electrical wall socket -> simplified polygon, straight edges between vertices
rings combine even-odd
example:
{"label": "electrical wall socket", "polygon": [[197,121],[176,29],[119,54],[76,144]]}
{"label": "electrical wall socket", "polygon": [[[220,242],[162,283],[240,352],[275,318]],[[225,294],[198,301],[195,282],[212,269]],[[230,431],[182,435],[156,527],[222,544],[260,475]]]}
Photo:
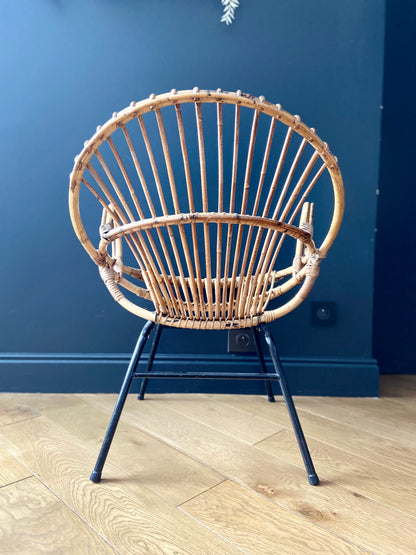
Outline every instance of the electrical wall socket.
{"label": "electrical wall socket", "polygon": [[228,335],[228,353],[256,353],[256,348],[253,333],[251,329],[238,329],[236,330],[229,330]]}
{"label": "electrical wall socket", "polygon": [[323,301],[321,302],[311,302],[311,326],[317,326],[330,327],[335,326],[336,322],[336,302],[327,302]]}

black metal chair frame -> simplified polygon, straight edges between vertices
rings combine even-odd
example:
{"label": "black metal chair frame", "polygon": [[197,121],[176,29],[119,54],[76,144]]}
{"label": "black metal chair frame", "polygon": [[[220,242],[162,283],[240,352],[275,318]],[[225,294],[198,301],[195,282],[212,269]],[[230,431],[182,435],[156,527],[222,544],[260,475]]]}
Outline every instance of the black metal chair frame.
{"label": "black metal chair frame", "polygon": [[[275,402],[271,384],[271,380],[277,380],[280,386],[283,397],[286,404],[308,477],[310,485],[319,485],[319,479],[315,470],[297,413],[289,389],[286,377],[280,359],[276,345],[268,325],[262,324],[256,327],[248,328],[253,330],[257,354],[262,372],[252,373],[201,372],[156,372],[152,369],[162,330],[164,325],[147,321],[140,334],[127,370],[114,411],[111,418],[97,461],[90,478],[95,483],[100,482],[103,468],[122,412],[128,394],[134,378],[142,379],[138,399],[143,401],[149,379],[163,378],[227,379],[260,380],[264,381],[269,402]],[[154,336],[145,372],[136,371],[146,343],[153,330]],[[261,334],[263,334],[270,354],[274,370],[273,374],[267,371],[261,341]]]}

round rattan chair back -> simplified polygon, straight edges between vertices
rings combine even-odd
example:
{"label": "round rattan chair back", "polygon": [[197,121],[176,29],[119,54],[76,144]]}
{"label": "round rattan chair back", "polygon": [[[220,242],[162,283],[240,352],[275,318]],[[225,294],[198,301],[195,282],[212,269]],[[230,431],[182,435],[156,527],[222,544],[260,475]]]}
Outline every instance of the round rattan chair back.
{"label": "round rattan chair back", "polygon": [[[318,274],[319,264],[334,241],[342,219],[344,201],[342,180],[336,159],[314,131],[279,106],[239,92],[205,91],[174,91],[134,103],[100,126],[76,159],[70,182],[70,212],[76,234],[91,257],[99,265],[101,277],[115,300],[137,316],[166,325],[188,328],[216,329],[248,327],[271,321],[293,310],[308,294]],[[319,235],[319,245],[313,234],[313,224]],[[317,190],[315,203],[309,200]]]}

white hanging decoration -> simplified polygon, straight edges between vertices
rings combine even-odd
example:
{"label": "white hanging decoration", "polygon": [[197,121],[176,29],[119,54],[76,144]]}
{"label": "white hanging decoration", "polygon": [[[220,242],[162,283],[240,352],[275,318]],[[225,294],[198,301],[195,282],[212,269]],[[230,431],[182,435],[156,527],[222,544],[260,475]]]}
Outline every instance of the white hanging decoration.
{"label": "white hanging decoration", "polygon": [[225,22],[227,26],[231,24],[232,23],[235,16],[235,11],[236,9],[239,5],[239,0],[221,0],[221,2],[224,7],[224,12],[222,17],[221,18],[221,22]]}

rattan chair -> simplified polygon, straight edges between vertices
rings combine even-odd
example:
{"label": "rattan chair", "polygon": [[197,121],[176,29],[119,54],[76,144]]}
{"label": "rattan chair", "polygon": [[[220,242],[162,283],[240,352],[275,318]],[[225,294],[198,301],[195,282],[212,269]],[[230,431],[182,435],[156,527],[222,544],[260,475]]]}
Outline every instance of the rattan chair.
{"label": "rattan chair", "polygon": [[[113,298],[127,310],[146,320],[133,354],[91,480],[99,482],[112,439],[133,379],[142,378],[139,399],[143,399],[149,377],[264,379],[269,400],[274,400],[271,382],[277,379],[288,409],[310,483],[314,485],[319,483],[268,324],[292,311],[307,297],[318,275],[320,264],[334,240],[342,219],[344,200],[342,179],[336,159],[315,132],[281,107],[240,92],[204,91],[195,89],[151,96],[113,115],[85,144],[70,176],[70,214],[77,237],[99,268],[101,277]],[[162,329],[167,326],[187,329],[216,330],[252,328],[257,349],[260,371],[255,373],[191,372],[168,373],[151,370]],[[138,362],[152,330],[154,337],[145,372],[138,372]],[[274,371],[267,371],[261,343],[262,333],[268,346]]]}

